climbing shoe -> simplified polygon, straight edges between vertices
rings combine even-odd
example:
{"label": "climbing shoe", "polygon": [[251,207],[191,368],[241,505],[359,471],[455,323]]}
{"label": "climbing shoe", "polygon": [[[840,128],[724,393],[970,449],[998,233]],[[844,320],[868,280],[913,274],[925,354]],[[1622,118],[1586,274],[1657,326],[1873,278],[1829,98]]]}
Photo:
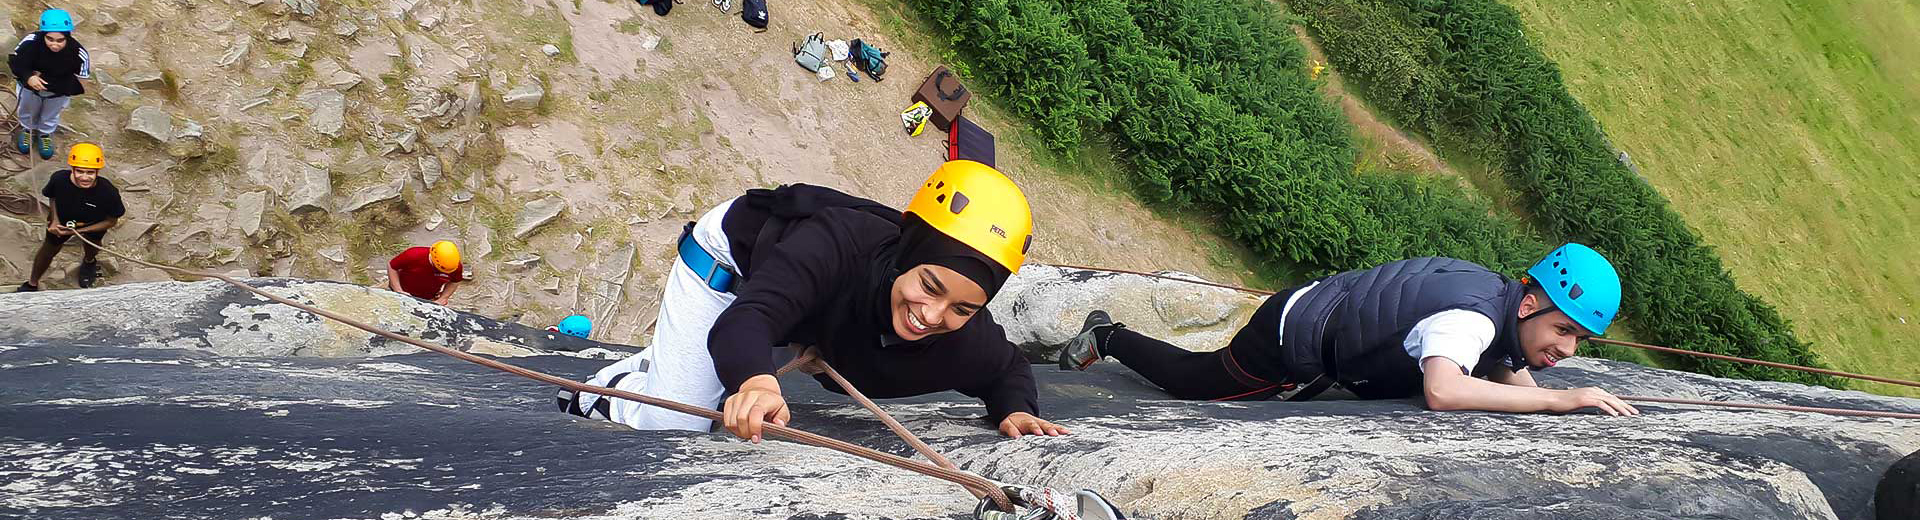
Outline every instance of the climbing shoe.
{"label": "climbing shoe", "polygon": [[15,142],[17,153],[24,155],[31,153],[31,137],[32,133],[28,130],[23,129],[15,135]]}
{"label": "climbing shoe", "polygon": [[[1099,341],[1095,336],[1104,328],[1124,327],[1124,325],[1114,323],[1106,311],[1096,310],[1089,314],[1083,324],[1080,334],[1075,337],[1062,349],[1058,362],[1060,369],[1079,371],[1084,370],[1104,356],[1098,350]],[[1108,330],[1105,334],[1112,334]]]}
{"label": "climbing shoe", "polygon": [[56,152],[53,140],[50,134],[36,134],[36,146],[39,156],[44,160],[51,160],[54,156]]}
{"label": "climbing shoe", "polygon": [[23,283],[18,286],[14,292],[18,293],[29,292],[36,292],[40,290],[39,286],[29,283]]}
{"label": "climbing shoe", "polygon": [[98,280],[100,274],[97,262],[83,262],[78,270],[77,277],[77,283],[80,288],[91,288]]}

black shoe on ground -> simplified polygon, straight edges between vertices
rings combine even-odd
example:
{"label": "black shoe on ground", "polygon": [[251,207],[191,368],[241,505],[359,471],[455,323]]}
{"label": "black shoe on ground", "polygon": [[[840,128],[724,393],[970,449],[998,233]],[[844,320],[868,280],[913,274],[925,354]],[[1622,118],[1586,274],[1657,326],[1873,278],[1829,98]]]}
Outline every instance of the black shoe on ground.
{"label": "black shoe on ground", "polygon": [[28,283],[23,283],[18,286],[14,292],[18,293],[23,292],[35,292],[41,290],[38,286]]}
{"label": "black shoe on ground", "polygon": [[92,288],[98,279],[100,274],[97,262],[89,262],[87,263],[82,263],[77,274],[77,283],[80,288]]}

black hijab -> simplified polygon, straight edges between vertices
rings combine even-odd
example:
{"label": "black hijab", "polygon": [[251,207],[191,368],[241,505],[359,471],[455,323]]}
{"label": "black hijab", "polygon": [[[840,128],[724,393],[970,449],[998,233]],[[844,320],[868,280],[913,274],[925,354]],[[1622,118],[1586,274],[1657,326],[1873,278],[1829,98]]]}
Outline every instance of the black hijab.
{"label": "black hijab", "polygon": [[1001,265],[973,248],[937,230],[916,215],[910,213],[905,215],[901,228],[900,252],[895,267],[901,274],[918,265],[929,264],[942,266],[953,270],[977,284],[985,291],[987,299],[991,300],[1004,284],[1011,273]]}

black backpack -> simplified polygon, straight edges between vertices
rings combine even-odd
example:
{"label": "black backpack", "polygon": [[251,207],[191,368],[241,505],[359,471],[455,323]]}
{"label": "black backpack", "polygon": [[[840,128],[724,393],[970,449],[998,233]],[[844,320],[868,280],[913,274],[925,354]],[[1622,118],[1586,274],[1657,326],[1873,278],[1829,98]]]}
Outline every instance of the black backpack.
{"label": "black backpack", "polygon": [[744,22],[753,27],[764,30],[768,25],[768,13],[766,0],[744,0],[741,16]]}

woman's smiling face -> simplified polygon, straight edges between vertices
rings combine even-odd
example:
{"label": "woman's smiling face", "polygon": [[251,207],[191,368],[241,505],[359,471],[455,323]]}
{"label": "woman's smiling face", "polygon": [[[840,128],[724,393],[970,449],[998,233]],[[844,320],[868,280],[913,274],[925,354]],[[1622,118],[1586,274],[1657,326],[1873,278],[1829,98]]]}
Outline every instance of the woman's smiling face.
{"label": "woman's smiling face", "polygon": [[986,305],[987,295],[981,286],[950,268],[932,264],[920,264],[908,270],[894,280],[890,294],[890,315],[895,335],[905,340],[914,341],[930,336],[959,329]]}

